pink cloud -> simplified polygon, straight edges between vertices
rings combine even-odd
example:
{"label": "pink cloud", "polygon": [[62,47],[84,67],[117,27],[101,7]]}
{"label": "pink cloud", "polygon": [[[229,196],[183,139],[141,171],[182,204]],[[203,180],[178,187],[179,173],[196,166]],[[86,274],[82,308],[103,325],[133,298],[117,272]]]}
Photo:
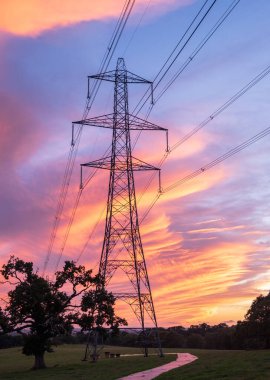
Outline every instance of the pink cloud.
{"label": "pink cloud", "polygon": [[[32,109],[25,104],[22,99],[18,100],[14,97],[6,94],[0,93],[0,124],[1,128],[0,151],[0,159],[1,163],[8,162],[9,164],[9,169],[11,163],[16,163],[21,162],[33,152],[37,149],[42,137],[40,132],[41,131],[34,127],[37,125],[37,120]],[[26,139],[30,139],[29,144],[26,144]]]}
{"label": "pink cloud", "polygon": [[[103,0],[96,2],[92,2],[88,0],[80,0],[80,2],[73,0],[68,0],[64,1],[58,0],[49,0],[45,2],[41,0],[10,0],[1,3],[0,16],[0,29],[12,34],[21,35],[27,35],[36,36],[49,29],[66,26],[84,21],[97,20],[105,19],[119,16],[124,3],[125,2],[112,0]],[[173,6],[186,6],[195,0],[153,0],[151,5],[154,9],[154,12],[166,12]],[[137,7],[134,8],[139,12],[146,3],[146,0],[137,0]]]}

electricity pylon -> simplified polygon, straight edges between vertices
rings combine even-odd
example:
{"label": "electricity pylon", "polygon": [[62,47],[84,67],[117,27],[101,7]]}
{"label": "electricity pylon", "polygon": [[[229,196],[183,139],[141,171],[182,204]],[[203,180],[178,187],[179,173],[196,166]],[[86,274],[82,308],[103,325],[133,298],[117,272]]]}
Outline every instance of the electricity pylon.
{"label": "electricity pylon", "polygon": [[[129,114],[128,105],[128,83],[150,84],[153,101],[153,88],[152,83],[126,70],[124,59],[119,57],[115,70],[88,77],[88,87],[90,79],[109,81],[114,83],[114,113],[75,122],[72,124],[79,124],[112,129],[111,155],[81,165],[81,173],[83,167],[105,169],[110,171],[109,189],[108,193],[105,232],[99,267],[99,273],[106,286],[109,282],[118,268],[122,269],[132,284],[133,291],[114,294],[117,299],[121,299],[131,306],[140,324],[144,343],[145,356],[148,352],[147,341],[148,330],[145,325],[145,318],[146,314],[151,318],[155,332],[155,343],[160,355],[163,355],[158,332],[158,327],[151,290],[140,233],[136,201],[134,178],[134,171],[157,170],[160,178],[160,169],[144,162],[132,156],[130,130],[136,130],[143,131],[147,130],[158,131],[166,131],[168,150],[168,130]],[[81,175],[81,187],[83,185]]]}

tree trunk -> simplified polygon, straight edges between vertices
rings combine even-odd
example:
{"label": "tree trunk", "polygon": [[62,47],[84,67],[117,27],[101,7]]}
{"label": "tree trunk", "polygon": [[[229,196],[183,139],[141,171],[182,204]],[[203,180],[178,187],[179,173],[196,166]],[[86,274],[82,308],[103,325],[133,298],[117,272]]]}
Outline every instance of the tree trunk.
{"label": "tree trunk", "polygon": [[34,366],[31,368],[34,370],[42,369],[46,368],[46,367],[44,359],[44,353],[37,355],[35,355],[35,359]]}

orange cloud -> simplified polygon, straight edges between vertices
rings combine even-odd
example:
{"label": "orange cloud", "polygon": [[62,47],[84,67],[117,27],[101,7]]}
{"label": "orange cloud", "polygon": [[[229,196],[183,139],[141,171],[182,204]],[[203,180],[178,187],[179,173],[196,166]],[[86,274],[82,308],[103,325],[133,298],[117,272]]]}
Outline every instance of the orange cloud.
{"label": "orange cloud", "polygon": [[[158,281],[158,285],[154,292],[156,304],[160,321],[168,321],[168,314],[174,323],[182,324],[197,323],[200,321],[204,321],[212,323],[217,323],[224,319],[238,318],[243,316],[247,309],[247,304],[251,302],[250,299],[251,293],[257,294],[238,283],[238,279],[247,272],[247,265],[248,259],[247,254],[252,248],[250,245],[241,243],[225,243],[217,245],[211,249],[208,248],[201,252],[197,252],[193,254],[179,250],[178,255],[173,261],[165,257],[160,260],[150,272],[150,276],[154,281]],[[238,291],[232,292],[232,287],[240,286]],[[232,312],[235,306],[235,313]]]}
{"label": "orange cloud", "polygon": [[[78,1],[74,0],[68,0],[64,1],[60,0],[23,0],[10,0],[1,2],[0,17],[0,29],[12,34],[36,36],[49,29],[70,25],[84,21],[104,19],[119,16],[124,3],[124,1],[106,0],[95,1],[83,0]],[[166,4],[166,10],[177,1],[175,0],[152,0],[152,6],[159,7]],[[137,5],[136,9],[139,10],[146,2],[146,0],[137,0]],[[192,0],[182,0],[178,2],[177,6],[185,5],[192,2]]]}

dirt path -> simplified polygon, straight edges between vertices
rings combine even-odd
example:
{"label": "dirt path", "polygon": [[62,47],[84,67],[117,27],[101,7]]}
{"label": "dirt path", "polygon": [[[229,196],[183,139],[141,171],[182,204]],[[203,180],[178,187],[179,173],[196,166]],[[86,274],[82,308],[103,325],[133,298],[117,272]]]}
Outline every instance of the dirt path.
{"label": "dirt path", "polygon": [[161,374],[167,372],[171,370],[187,364],[190,363],[195,360],[198,359],[197,357],[188,353],[178,353],[177,355],[177,359],[174,361],[159,367],[154,368],[140,372],[123,377],[117,380],[150,380],[155,378]]}

